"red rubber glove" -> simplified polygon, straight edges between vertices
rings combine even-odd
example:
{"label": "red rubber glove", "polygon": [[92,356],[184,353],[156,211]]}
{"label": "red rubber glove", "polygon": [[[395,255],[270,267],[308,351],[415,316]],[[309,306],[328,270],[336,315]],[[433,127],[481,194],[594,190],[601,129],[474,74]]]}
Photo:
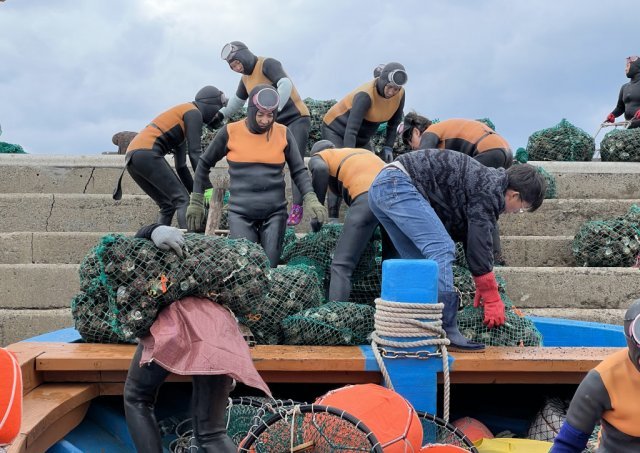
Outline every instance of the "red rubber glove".
{"label": "red rubber glove", "polygon": [[640,109],[638,110],[637,110],[633,118],[633,119],[638,120],[640,120]]}
{"label": "red rubber glove", "polygon": [[604,122],[609,123],[614,123],[615,121],[615,117],[612,112],[607,117]]}
{"label": "red rubber glove", "polygon": [[493,271],[481,276],[473,277],[476,288],[476,292],[474,300],[474,307],[484,306],[484,319],[483,323],[489,328],[497,327],[505,323],[505,311],[504,304],[501,299],[498,290],[498,286]]}

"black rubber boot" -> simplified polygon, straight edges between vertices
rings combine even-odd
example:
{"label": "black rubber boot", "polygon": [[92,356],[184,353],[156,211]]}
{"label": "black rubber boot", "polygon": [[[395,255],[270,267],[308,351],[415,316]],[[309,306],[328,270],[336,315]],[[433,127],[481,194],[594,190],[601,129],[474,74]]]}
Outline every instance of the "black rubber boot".
{"label": "black rubber boot", "polygon": [[438,294],[439,302],[444,304],[442,321],[444,329],[450,342],[449,350],[461,352],[484,352],[485,345],[468,339],[461,334],[457,325],[457,316],[459,305],[459,297],[457,293],[453,291],[447,292],[443,291]]}
{"label": "black rubber boot", "polygon": [[209,453],[233,453],[237,451],[237,447],[227,434],[225,415],[229,394],[232,388],[232,379],[226,375],[217,375],[213,376],[193,376],[193,394],[192,398],[193,410],[193,425],[196,442],[201,451]]}

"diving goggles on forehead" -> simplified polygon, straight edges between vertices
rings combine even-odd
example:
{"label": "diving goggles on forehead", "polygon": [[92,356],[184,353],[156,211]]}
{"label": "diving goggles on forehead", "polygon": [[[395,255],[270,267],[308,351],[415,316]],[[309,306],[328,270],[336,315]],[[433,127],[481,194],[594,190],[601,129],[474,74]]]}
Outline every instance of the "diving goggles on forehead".
{"label": "diving goggles on forehead", "polygon": [[388,74],[386,82],[391,84],[397,87],[401,87],[405,85],[408,80],[408,76],[405,70],[399,69],[395,69]]}
{"label": "diving goggles on forehead", "polygon": [[411,134],[413,127],[410,125],[403,122],[398,125],[397,130],[397,135],[400,135],[402,141],[404,145],[409,146],[410,146]]}
{"label": "diving goggles on forehead", "polygon": [[234,57],[236,52],[240,50],[244,50],[248,48],[247,47],[243,45],[239,45],[231,43],[227,43],[222,49],[221,54],[221,58],[229,62],[232,61],[233,57]]}
{"label": "diving goggles on forehead", "polygon": [[252,101],[259,111],[269,113],[274,111],[277,109],[280,100],[278,92],[273,88],[270,87],[261,89],[252,97]]}
{"label": "diving goggles on forehead", "polygon": [[626,62],[628,63],[632,63],[640,58],[639,56],[630,56],[626,58]]}
{"label": "diving goggles on forehead", "polygon": [[637,315],[634,320],[630,323],[629,328],[628,336],[633,339],[636,344],[636,346],[640,347],[640,315]]}
{"label": "diving goggles on forehead", "polygon": [[228,99],[226,95],[221,90],[220,95],[220,99],[221,105],[226,107],[228,103]]}

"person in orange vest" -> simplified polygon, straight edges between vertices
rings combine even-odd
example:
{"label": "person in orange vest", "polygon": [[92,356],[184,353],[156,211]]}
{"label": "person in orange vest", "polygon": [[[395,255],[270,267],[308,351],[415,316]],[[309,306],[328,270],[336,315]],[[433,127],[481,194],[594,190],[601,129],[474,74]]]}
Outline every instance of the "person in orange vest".
{"label": "person in orange vest", "polygon": [[284,164],[288,165],[292,180],[303,196],[303,205],[310,210],[312,217],[323,223],[326,219],[326,210],[314,194],[309,174],[297,147],[296,140],[286,126],[276,122],[278,106],[280,102],[278,92],[271,85],[262,84],[254,87],[249,94],[249,102],[246,119],[227,124],[220,129],[201,157],[196,170],[193,192],[187,214],[188,228],[193,231],[202,231],[205,222],[203,193],[209,180],[210,169],[223,158],[227,159],[230,179],[228,212],[229,238],[245,238],[262,245],[273,268],[278,265],[285,233],[287,219],[284,172]]}
{"label": "person in orange vest", "polygon": [[[484,165],[493,168],[509,168],[513,161],[513,155],[508,142],[487,125],[479,121],[464,119],[451,119],[432,124],[430,120],[414,112],[406,115],[403,123],[400,128],[402,135],[403,142],[413,150],[436,148],[457,151],[468,155]],[[505,265],[501,250],[499,229],[497,225],[493,232],[494,260],[496,264]]]}
{"label": "person in orange vest", "polygon": [[597,423],[601,421],[601,427],[598,452],[640,452],[640,298],[631,304],[624,316],[624,333],[628,347],[609,356],[587,374],[576,391],[568,409],[567,417],[554,441],[551,453],[579,453],[583,451]]}
{"label": "person in orange vest", "polygon": [[622,86],[620,90],[617,104],[614,110],[606,118],[604,122],[613,123],[617,117],[623,114],[626,121],[632,121],[627,128],[635,128],[640,127],[640,57],[636,56],[631,56],[626,58],[625,74],[631,80]]}
{"label": "person in orange vest", "polygon": [[[368,195],[369,186],[385,163],[377,156],[366,149],[348,148],[337,149],[329,140],[320,140],[312,146],[309,166],[314,190],[320,203],[324,203],[327,190],[342,197],[349,207],[348,213],[339,239],[336,245],[331,265],[331,274],[329,296],[329,301],[349,301],[352,286],[351,277],[367,244],[379,223],[369,208]],[[384,241],[383,251],[386,256],[393,252],[388,248],[393,245],[389,241]],[[312,221],[312,230],[317,231],[321,225]],[[385,232],[382,238],[386,238]]]}
{"label": "person in orange vest", "polygon": [[[301,157],[305,155],[311,124],[309,111],[290,78],[283,68],[281,62],[273,58],[259,57],[253,54],[243,42],[234,41],[225,45],[222,50],[221,55],[233,71],[243,74],[235,94],[221,111],[225,118],[229,118],[243,106],[249,97],[249,93],[257,84],[268,84],[277,89],[280,99],[277,110],[279,123],[287,126],[296,141],[297,147]],[[292,188],[293,201],[287,223],[290,227],[299,224],[303,215],[303,198],[297,186],[293,183]]]}
{"label": "person in orange vest", "polygon": [[[158,390],[170,373],[192,376],[192,418],[197,451],[213,453],[236,453],[237,448],[227,434],[225,415],[229,395],[233,388],[233,378],[270,396],[269,388],[255,369],[248,346],[241,333],[236,319],[229,310],[209,299],[198,297],[185,297],[174,302],[160,311],[158,317],[151,326],[149,334],[140,338],[126,377],[123,395],[126,422],[137,452],[163,452],[162,440],[154,411]],[[179,257],[183,256],[184,239],[182,230],[169,226],[155,224],[140,228],[135,237],[151,240],[161,250],[173,250]]]}
{"label": "person in orange vest", "polygon": [[[336,104],[324,115],[322,127],[322,138],[331,141],[338,148],[363,148],[372,149],[370,141],[381,123],[387,122],[387,131],[384,145],[380,153],[381,158],[387,163],[393,161],[393,147],[397,134],[396,130],[401,121],[405,100],[405,92],[404,87],[408,80],[407,74],[403,65],[399,63],[393,62],[386,64],[382,69],[374,68],[374,74],[378,73],[378,76],[355,89]],[[340,197],[329,194],[329,217],[335,222],[339,216],[340,202]]]}
{"label": "person in orange vest", "polygon": [[[133,138],[126,151],[125,168],[137,184],[155,201],[159,208],[158,224],[170,225],[175,213],[179,228],[187,228],[186,211],[189,201],[189,195],[193,188],[193,180],[187,166],[188,155],[194,173],[201,154],[201,138],[203,125],[214,129],[221,124],[218,112],[226,103],[226,98],[223,92],[212,86],[207,86],[198,91],[193,102],[180,104],[162,113]],[[112,196],[117,201],[122,197],[121,183],[122,173]],[[174,154],[175,173],[164,157],[168,154]]]}
{"label": "person in orange vest", "polygon": [[11,352],[4,348],[0,348],[0,451],[2,451],[4,446],[11,444],[19,434],[21,425],[23,392],[22,378],[20,366],[16,358]]}

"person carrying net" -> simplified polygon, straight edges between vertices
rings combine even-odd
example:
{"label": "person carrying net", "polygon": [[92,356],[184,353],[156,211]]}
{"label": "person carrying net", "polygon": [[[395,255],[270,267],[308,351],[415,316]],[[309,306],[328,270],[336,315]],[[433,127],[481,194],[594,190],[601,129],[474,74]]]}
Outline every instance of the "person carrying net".
{"label": "person carrying net", "polygon": [[631,80],[622,86],[620,90],[617,104],[613,111],[608,115],[604,122],[607,123],[614,123],[616,118],[623,114],[626,121],[630,121],[628,128],[636,128],[640,126],[640,57],[636,56],[631,56],[626,58],[625,74]]}

